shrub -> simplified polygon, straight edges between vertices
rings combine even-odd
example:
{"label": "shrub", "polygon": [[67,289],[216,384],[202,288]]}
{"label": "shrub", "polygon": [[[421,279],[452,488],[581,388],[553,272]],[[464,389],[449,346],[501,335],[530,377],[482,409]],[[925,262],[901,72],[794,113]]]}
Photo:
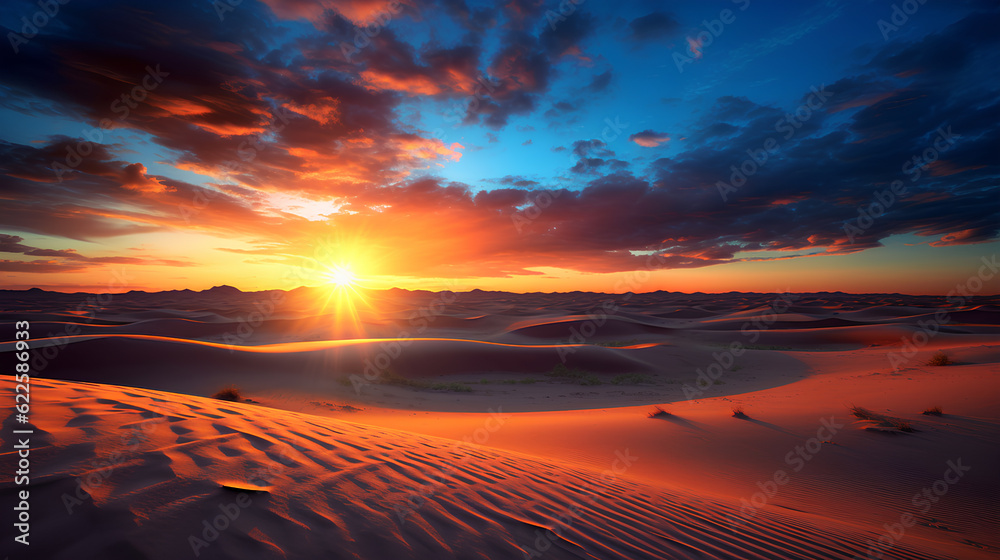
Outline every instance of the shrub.
{"label": "shrub", "polygon": [[577,382],[581,385],[590,386],[597,385],[601,385],[602,381],[596,375],[592,374],[587,374],[578,379],[580,380]]}
{"label": "shrub", "polygon": [[564,364],[561,363],[556,365],[548,375],[555,377],[571,377],[573,372]]}
{"label": "shrub", "polygon": [[243,399],[239,390],[235,385],[228,385],[212,395],[212,398],[227,401],[238,402],[242,402]]}
{"label": "shrub", "polygon": [[855,417],[866,420],[876,420],[881,418],[881,416],[867,409],[854,405],[850,407],[851,412]]}
{"label": "shrub", "polygon": [[879,427],[886,428],[894,428],[903,432],[912,432],[916,431],[908,421],[880,414],[858,406],[852,405],[850,409],[853,415],[858,418],[875,422]]}
{"label": "shrub", "polygon": [[662,408],[658,406],[656,406],[653,411],[649,412],[648,415],[649,418],[664,417],[673,415]]}
{"label": "shrub", "polygon": [[732,408],[732,417],[740,419],[751,419],[745,412],[742,406],[737,406]]}
{"label": "shrub", "polygon": [[910,422],[902,420],[896,419],[889,419],[889,424],[899,430],[903,432],[912,432],[916,431],[911,426]]}
{"label": "shrub", "polygon": [[930,408],[929,408],[922,412],[923,416],[924,415],[943,416],[943,409],[939,406],[935,406]]}
{"label": "shrub", "polygon": [[939,351],[933,355],[927,363],[927,365],[932,366],[945,366],[955,364],[943,351]]}

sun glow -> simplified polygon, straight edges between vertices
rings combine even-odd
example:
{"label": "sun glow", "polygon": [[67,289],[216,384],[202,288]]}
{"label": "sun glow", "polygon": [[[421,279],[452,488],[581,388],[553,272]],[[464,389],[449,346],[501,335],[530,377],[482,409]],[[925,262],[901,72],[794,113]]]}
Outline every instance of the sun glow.
{"label": "sun glow", "polygon": [[352,269],[348,266],[332,266],[326,276],[328,282],[338,288],[352,288],[354,285],[357,279]]}
{"label": "sun glow", "polygon": [[353,262],[342,262],[333,264],[325,263],[321,265],[321,278],[325,281],[326,297],[321,303],[321,314],[330,313],[331,320],[331,336],[352,338],[365,336],[361,314],[362,308],[370,308],[366,293],[365,279],[359,273]]}

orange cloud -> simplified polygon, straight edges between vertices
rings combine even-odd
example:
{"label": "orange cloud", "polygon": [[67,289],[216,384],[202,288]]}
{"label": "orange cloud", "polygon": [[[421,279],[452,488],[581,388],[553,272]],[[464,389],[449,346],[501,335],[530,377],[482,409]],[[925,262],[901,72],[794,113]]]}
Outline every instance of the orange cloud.
{"label": "orange cloud", "polygon": [[397,17],[401,10],[401,5],[409,5],[410,2],[394,0],[263,0],[279,18],[288,19],[306,19],[319,29],[324,21],[324,13],[328,11],[336,12],[356,25],[361,26],[381,21],[386,22],[386,17]]}
{"label": "orange cloud", "polygon": [[687,37],[686,40],[689,46],[689,49],[692,54],[694,59],[701,59],[703,55],[701,50],[702,44],[697,38]]}
{"label": "orange cloud", "polygon": [[315,121],[321,124],[327,124],[339,122],[340,118],[340,104],[339,100],[328,96],[321,99],[322,103],[299,104],[292,101],[283,104],[283,107],[295,113],[302,115]]}
{"label": "orange cloud", "polygon": [[133,190],[146,193],[159,193],[172,189],[156,178],[147,176],[147,169],[142,163],[134,163],[125,167],[122,176],[122,185],[127,188]]}
{"label": "orange cloud", "polygon": [[370,87],[381,90],[388,90],[404,92],[412,96],[419,95],[437,95],[443,91],[442,87],[428,76],[420,75],[415,75],[403,77],[375,70],[366,70],[360,73],[361,77]]}
{"label": "orange cloud", "polygon": [[149,104],[164,110],[168,116],[189,116],[206,114],[212,111],[208,106],[190,100],[178,98],[167,98],[160,96],[151,95],[148,100]]}
{"label": "orange cloud", "polygon": [[456,142],[447,147],[440,139],[430,139],[418,137],[400,138],[396,144],[398,148],[420,159],[434,159],[441,157],[455,162],[460,161],[462,154],[458,150],[464,149],[464,146]]}

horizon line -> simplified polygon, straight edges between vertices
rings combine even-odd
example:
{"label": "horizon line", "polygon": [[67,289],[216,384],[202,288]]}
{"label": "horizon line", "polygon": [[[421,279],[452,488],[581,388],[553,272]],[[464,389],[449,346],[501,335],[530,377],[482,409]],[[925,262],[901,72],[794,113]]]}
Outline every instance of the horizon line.
{"label": "horizon line", "polygon": [[[663,290],[611,292],[601,292],[576,290],[572,291],[520,291],[472,289],[459,291],[451,290],[410,289],[395,286],[388,288],[362,288],[366,292],[386,292],[393,291],[439,293],[472,293],[476,292],[519,295],[558,295],[581,294],[601,295],[650,294],[662,293],[686,295],[716,295],[739,294],[752,295],[787,294],[840,294],[860,296],[869,295],[923,297],[949,297],[955,294],[954,290],[948,294],[917,294],[897,292],[859,292],[831,291],[826,290],[794,292],[790,291],[759,292],[753,291],[699,292],[690,292]],[[231,289],[243,294],[252,294],[268,292],[291,292],[304,289],[329,289],[325,286],[310,286],[302,285],[288,290],[279,288],[255,290],[245,290],[224,284],[201,290],[186,288],[151,291],[134,289],[126,291],[100,291],[92,292],[79,290],[73,291],[65,291],[57,289],[47,289],[36,286],[20,289],[2,288],[0,293],[15,292],[39,292],[70,295],[124,295],[132,293],[153,295],[176,292],[187,292],[198,294],[206,292]],[[1000,292],[990,294],[972,294],[972,296],[989,297],[999,296]]]}

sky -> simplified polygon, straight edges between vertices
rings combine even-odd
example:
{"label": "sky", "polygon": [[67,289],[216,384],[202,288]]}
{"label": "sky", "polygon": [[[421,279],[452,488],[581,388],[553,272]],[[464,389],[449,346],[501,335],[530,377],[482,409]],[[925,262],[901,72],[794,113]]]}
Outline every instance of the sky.
{"label": "sky", "polygon": [[[995,1],[672,1],[263,0],[17,2],[4,3],[0,65],[0,286],[73,291],[204,289],[224,283],[244,290],[287,289],[350,277],[357,286],[373,288],[634,292],[825,291],[946,294],[995,261],[1000,229],[1000,8]],[[997,294],[1000,280],[983,284],[982,293]]]}

